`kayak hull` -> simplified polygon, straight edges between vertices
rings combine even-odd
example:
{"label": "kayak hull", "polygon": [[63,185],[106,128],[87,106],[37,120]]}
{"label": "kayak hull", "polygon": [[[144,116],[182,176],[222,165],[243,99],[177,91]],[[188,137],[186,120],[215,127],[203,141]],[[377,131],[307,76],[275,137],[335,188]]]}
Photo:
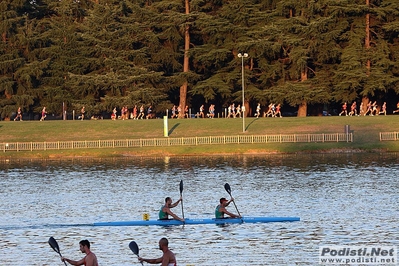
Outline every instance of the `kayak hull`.
{"label": "kayak hull", "polygon": [[147,220],[125,221],[103,222],[97,222],[92,225],[96,226],[147,226],[154,225],[165,226],[189,224],[191,225],[200,224],[222,224],[253,223],[258,223],[281,222],[289,222],[300,221],[300,217],[245,217],[241,218],[236,218],[212,219],[208,218],[186,219],[184,223],[178,220]]}

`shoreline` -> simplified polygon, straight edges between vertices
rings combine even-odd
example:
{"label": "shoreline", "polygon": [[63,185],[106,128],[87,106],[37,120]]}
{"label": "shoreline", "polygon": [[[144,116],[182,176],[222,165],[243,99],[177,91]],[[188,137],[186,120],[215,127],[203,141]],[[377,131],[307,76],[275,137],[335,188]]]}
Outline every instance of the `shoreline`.
{"label": "shoreline", "polygon": [[[337,155],[360,154],[394,154],[399,152],[395,151],[390,151],[386,149],[378,149],[368,150],[345,148],[337,149],[336,147],[331,149],[326,149],[307,151],[286,152],[274,151],[259,151],[253,150],[245,152],[235,153],[229,152],[207,153],[182,153],[178,154],[166,152],[162,152],[146,153],[147,154],[126,152],[120,153],[110,153],[98,155],[89,154],[71,154],[47,153],[46,156],[38,156],[37,153],[28,155],[24,152],[13,152],[14,154],[9,156],[5,154],[0,154],[0,161],[15,161],[54,160],[58,161],[79,160],[85,160],[124,159],[151,158],[163,158],[168,157],[172,158],[187,157],[217,157],[252,156],[281,156],[288,155],[286,156],[303,155]],[[18,153],[19,156],[12,156]]]}
{"label": "shoreline", "polygon": [[[127,147],[84,147],[77,149],[57,149],[17,151],[0,150],[0,160],[22,158],[28,159],[89,158],[140,157],[213,156],[265,155],[276,154],[342,154],[399,152],[399,141],[380,141],[380,132],[399,132],[399,119],[395,116],[379,116],[375,117],[310,117],[300,118],[294,117],[278,119],[266,118],[247,118],[246,133],[243,133],[241,120],[227,119],[168,119],[168,136],[175,139],[211,136],[246,136],[318,134],[338,134],[345,133],[349,130],[353,137],[352,142],[319,141],[307,142],[228,143],[203,143],[199,145],[188,143],[180,146],[176,145],[153,147],[147,146]],[[165,139],[162,120],[151,119],[142,121],[132,120],[119,121],[103,120],[72,121],[22,122],[0,122],[0,144],[14,143],[57,142],[71,142],[127,140],[142,140]]]}

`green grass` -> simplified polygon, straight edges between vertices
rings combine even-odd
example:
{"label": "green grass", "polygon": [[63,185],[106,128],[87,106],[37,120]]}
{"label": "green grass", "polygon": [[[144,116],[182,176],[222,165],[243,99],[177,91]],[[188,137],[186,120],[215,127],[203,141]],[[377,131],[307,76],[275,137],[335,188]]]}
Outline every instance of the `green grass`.
{"label": "green grass", "polygon": [[[152,147],[125,149],[92,149],[64,151],[18,152],[8,152],[0,155],[0,157],[10,157],[19,156],[48,158],[55,157],[94,156],[98,157],[144,155],[189,155],[222,154],[269,153],[322,152],[332,152],[345,150],[380,151],[399,151],[399,142],[388,141],[384,142],[379,142],[379,132],[399,131],[399,116],[389,115],[390,116],[360,117],[309,117],[299,118],[295,117],[283,118],[245,118],[247,132],[242,133],[242,119],[168,119],[169,137],[216,136],[245,134],[249,135],[278,134],[323,133],[343,133],[345,125],[350,125],[350,129],[354,134],[354,143],[293,143],[253,144],[188,146],[156,148]],[[122,120],[50,121],[24,121],[20,122],[8,121],[0,121],[0,142],[28,142],[82,140],[102,140],[152,138],[163,138],[163,119],[154,119],[152,120]]]}

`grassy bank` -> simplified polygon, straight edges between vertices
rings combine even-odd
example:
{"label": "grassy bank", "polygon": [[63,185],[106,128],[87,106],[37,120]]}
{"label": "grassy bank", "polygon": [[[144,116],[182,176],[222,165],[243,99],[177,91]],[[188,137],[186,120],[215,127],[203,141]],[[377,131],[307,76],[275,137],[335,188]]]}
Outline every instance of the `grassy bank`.
{"label": "grassy bank", "polygon": [[[1,158],[26,157],[47,158],[58,157],[92,156],[96,157],[146,155],[190,155],[223,154],[270,153],[361,151],[399,151],[399,142],[379,142],[379,132],[399,131],[399,116],[389,115],[390,116],[360,117],[309,117],[299,118],[295,117],[285,118],[246,118],[246,132],[242,133],[242,119],[168,119],[169,137],[214,136],[224,136],[244,134],[251,135],[276,134],[325,133],[339,133],[344,132],[345,125],[349,125],[351,130],[354,134],[354,143],[310,143],[254,144],[187,146],[157,148],[153,147],[124,149],[95,149],[33,152],[8,152],[0,155]],[[85,140],[103,140],[149,138],[163,138],[163,119],[154,119],[152,120],[122,120],[50,121],[24,121],[20,122],[0,121],[0,142],[27,142]]]}

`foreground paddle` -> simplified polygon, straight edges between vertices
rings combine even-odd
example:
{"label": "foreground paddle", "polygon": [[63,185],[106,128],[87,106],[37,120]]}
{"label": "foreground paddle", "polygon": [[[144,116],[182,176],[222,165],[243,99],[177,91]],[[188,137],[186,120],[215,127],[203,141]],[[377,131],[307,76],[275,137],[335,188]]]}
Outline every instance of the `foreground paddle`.
{"label": "foreground paddle", "polygon": [[[182,181],[181,179],[180,184],[179,190],[180,188],[180,195],[182,199],[183,185],[183,179]],[[182,213],[182,218],[184,219],[183,203],[183,201],[181,201]]]}
{"label": "foreground paddle", "polygon": [[[62,256],[59,249],[59,246],[56,240],[52,237],[50,237],[48,241],[49,244],[55,252],[57,252],[60,256],[62,259]],[[67,265],[65,261],[64,260],[64,264]]]}
{"label": "foreground paddle", "polygon": [[[135,241],[131,241],[129,244],[129,247],[134,254],[138,256],[136,257],[139,257],[139,248],[136,242]],[[143,262],[140,263],[143,265]]]}
{"label": "foreground paddle", "polygon": [[[230,196],[232,198],[230,185],[229,185],[227,182],[224,186],[225,189]],[[237,207],[235,203],[235,201],[233,201],[235,207],[239,216],[241,217],[241,216],[240,212],[239,212]]]}

